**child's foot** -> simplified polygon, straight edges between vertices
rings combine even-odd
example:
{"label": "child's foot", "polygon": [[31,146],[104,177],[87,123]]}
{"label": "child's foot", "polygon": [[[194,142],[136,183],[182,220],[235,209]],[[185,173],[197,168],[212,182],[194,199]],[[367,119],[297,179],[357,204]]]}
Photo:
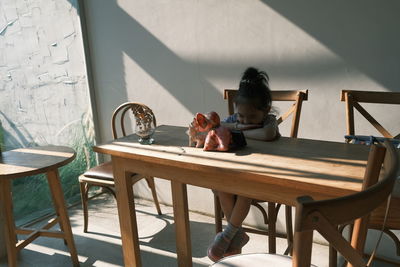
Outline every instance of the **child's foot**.
{"label": "child's foot", "polygon": [[216,262],[223,258],[225,253],[228,248],[230,244],[230,241],[223,236],[222,232],[219,232],[215,237],[215,238],[212,244],[208,247],[207,254],[210,259],[214,262]]}
{"label": "child's foot", "polygon": [[229,246],[223,256],[224,257],[225,257],[242,253],[242,247],[243,247],[247,244],[249,240],[249,236],[242,230],[238,231],[232,240]]}

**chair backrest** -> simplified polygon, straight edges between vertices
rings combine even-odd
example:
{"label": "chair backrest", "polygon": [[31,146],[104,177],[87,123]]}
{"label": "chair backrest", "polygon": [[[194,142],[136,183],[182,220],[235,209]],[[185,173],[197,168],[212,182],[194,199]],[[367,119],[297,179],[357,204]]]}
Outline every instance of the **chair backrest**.
{"label": "chair backrest", "polygon": [[113,136],[114,139],[118,138],[117,123],[118,117],[119,119],[122,136],[126,136],[127,134],[125,126],[125,123],[129,116],[126,116],[128,111],[131,110],[133,116],[141,116],[138,114],[143,114],[146,116],[150,116],[154,125],[155,128],[156,126],[156,119],[154,114],[152,110],[147,106],[143,104],[135,102],[126,102],[117,107],[113,113],[111,121],[112,132]]}
{"label": "chair backrest", "polygon": [[[392,191],[394,183],[399,171],[399,161],[398,156],[393,146],[389,141],[385,141],[384,146],[380,145],[372,145],[368,160],[365,176],[370,181],[364,181],[363,190],[354,194],[334,199],[315,201],[310,197],[306,196],[297,199],[294,250],[295,254],[292,259],[296,262],[294,266],[310,266],[312,240],[313,230],[317,230],[332,246],[344,256],[346,260],[354,266],[361,266],[365,267],[366,263],[361,255],[355,248],[354,241],[350,244],[341,234],[337,229],[337,225],[348,223],[359,218],[366,218],[368,214],[380,205],[385,202]],[[379,181],[370,187],[371,182],[370,178],[377,178],[381,169],[383,170],[383,174]]]}
{"label": "chair backrest", "polygon": [[[282,115],[277,119],[278,125],[288,118],[292,114],[293,114],[290,137],[297,137],[300,119],[301,110],[302,106],[302,102],[308,100],[308,90],[283,90],[279,91],[271,91],[272,102],[279,101],[294,101],[293,105]],[[228,99],[228,107],[229,115],[232,115],[234,112],[234,99],[238,90],[234,89],[224,89],[224,99]]]}
{"label": "chair backrest", "polygon": [[372,116],[358,103],[368,103],[391,104],[400,104],[400,93],[392,92],[383,92],[363,91],[345,90],[341,90],[341,101],[346,101],[346,117],[347,135],[355,135],[354,118],[354,108],[360,112],[384,137],[391,138],[400,138],[400,134],[395,136],[390,133]]}

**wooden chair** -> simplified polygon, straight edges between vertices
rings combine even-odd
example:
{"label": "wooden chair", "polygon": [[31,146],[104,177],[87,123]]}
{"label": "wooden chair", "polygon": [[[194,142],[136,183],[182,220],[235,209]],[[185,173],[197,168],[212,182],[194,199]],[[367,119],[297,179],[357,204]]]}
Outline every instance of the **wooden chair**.
{"label": "wooden chair", "polygon": [[395,136],[390,133],[372,116],[358,103],[366,103],[389,104],[396,104],[400,105],[400,93],[390,92],[383,92],[363,91],[345,90],[341,90],[341,101],[344,101],[346,104],[346,117],[347,135],[355,135],[354,118],[354,108],[362,114],[383,136],[387,138],[400,138],[400,133]]}
{"label": "wooden chair", "polygon": [[[116,197],[114,190],[114,179],[113,175],[112,162],[108,161],[90,169],[79,177],[82,205],[84,216],[84,232],[87,232],[88,224],[88,194],[91,186],[99,186],[105,189],[115,197]],[[156,127],[156,120],[154,115],[150,108],[142,104],[134,102],[128,102],[119,106],[114,112],[111,120],[112,134],[114,139],[118,138],[117,127],[118,123],[123,136],[127,135],[125,127],[125,122],[128,116],[126,116],[128,111],[134,112],[134,109],[143,108],[150,112],[153,118],[154,127]],[[162,215],[157,196],[153,177],[146,177],[136,174],[132,175],[133,183],[145,178],[148,185],[151,190],[154,202],[156,207],[158,215]],[[119,116],[119,123],[116,122]]]}
{"label": "wooden chair", "polygon": [[[394,135],[388,131],[371,115],[358,103],[396,104],[400,104],[400,93],[388,92],[356,91],[350,90],[341,90],[341,101],[346,102],[346,117],[347,135],[355,135],[354,110],[355,109],[360,112],[362,116],[366,118],[368,122],[374,126],[385,138],[400,138],[400,134]],[[400,256],[400,239],[390,230],[400,230],[400,195],[395,194],[392,198],[386,225],[384,231],[393,241],[396,247],[397,256]],[[370,221],[368,227],[371,229],[380,229],[383,222],[386,206],[386,204],[380,206],[374,211],[372,212]],[[336,253],[331,247],[332,259],[336,263]],[[397,265],[400,264],[400,262],[387,259],[384,260]],[[337,264],[331,264],[334,266]]]}
{"label": "wooden chair", "polygon": [[[264,201],[253,200],[252,205],[258,209],[259,209],[263,216],[264,222],[268,226],[268,230],[264,231],[245,227],[243,228],[245,231],[259,234],[268,235],[269,253],[276,253],[276,236],[281,237],[286,237],[288,241],[288,248],[284,254],[290,253],[293,239],[292,220],[292,212],[291,207],[287,206],[285,208],[286,222],[287,235],[276,234],[276,227],[277,215],[281,205],[269,201],[267,211],[259,204]],[[293,114],[291,128],[290,137],[296,138],[298,133],[302,103],[308,99],[308,90],[300,90],[296,91],[271,91],[272,100],[273,102],[280,101],[294,101],[293,105],[281,116],[278,119],[278,125],[288,118],[289,116]],[[215,222],[217,233],[222,231],[222,212],[217,194],[214,194]],[[238,90],[229,89],[224,90],[224,99],[228,99],[228,110],[230,115],[234,114],[234,98]]]}
{"label": "wooden chair", "polygon": [[[334,247],[343,255],[352,266],[359,267],[365,267],[366,263],[363,257],[356,248],[365,241],[366,230],[365,226],[367,222],[370,212],[385,202],[392,191],[393,186],[399,170],[399,161],[397,153],[390,142],[386,141],[384,146],[380,145],[372,145],[368,160],[363,184],[362,191],[351,195],[332,199],[315,201],[308,196],[297,197],[293,257],[271,254],[243,254],[225,258],[211,266],[216,267],[220,267],[233,266],[237,267],[278,266],[283,267],[288,266],[305,267],[309,267],[311,263],[311,258],[313,235],[313,231],[316,230]],[[352,242],[347,241],[338,230],[337,226],[354,220],[359,221],[358,227],[354,227]],[[384,177],[377,182],[382,166],[383,161]]]}

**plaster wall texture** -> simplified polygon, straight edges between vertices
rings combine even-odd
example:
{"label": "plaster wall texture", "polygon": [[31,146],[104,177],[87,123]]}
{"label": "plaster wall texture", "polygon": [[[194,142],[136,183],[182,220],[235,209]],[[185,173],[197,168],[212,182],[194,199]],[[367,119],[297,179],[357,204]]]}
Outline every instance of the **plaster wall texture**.
{"label": "plaster wall texture", "polygon": [[76,1],[30,0],[26,1],[18,0],[2,0],[0,6],[0,115],[5,133],[5,144],[7,149],[34,144],[69,144],[71,137],[71,128],[81,121],[83,113],[90,114],[89,94],[87,84],[81,32]]}
{"label": "plaster wall texture", "polygon": [[[113,109],[125,101],[138,101],[149,105],[156,114],[158,123],[186,126],[196,112],[217,111],[224,118],[227,114],[227,107],[222,96],[224,88],[237,88],[242,72],[250,65],[267,71],[270,76],[272,90],[295,89],[309,89],[309,101],[304,103],[298,137],[342,141],[345,133],[345,107],[338,97],[341,89],[389,91],[400,91],[400,49],[399,18],[400,4],[397,0],[380,3],[372,0],[362,1],[258,1],[254,0],[242,1],[221,0],[185,1],[172,0],[168,1],[89,0],[85,2],[94,79],[94,87],[102,142],[112,139],[109,123]],[[213,214],[213,200],[210,190],[189,187],[189,209]],[[398,121],[399,108],[391,106],[383,108],[368,104],[368,109],[391,131],[397,134],[400,129]],[[157,180],[157,190],[162,202],[171,203],[169,182]],[[361,134],[378,134],[356,114],[356,131]],[[245,222],[261,225],[261,215],[252,211]],[[137,194],[146,197],[151,196],[146,186],[140,182],[137,186]],[[283,135],[289,135],[290,122],[280,128]],[[277,228],[283,231],[284,220],[280,217]],[[275,104],[283,113],[283,106]]]}

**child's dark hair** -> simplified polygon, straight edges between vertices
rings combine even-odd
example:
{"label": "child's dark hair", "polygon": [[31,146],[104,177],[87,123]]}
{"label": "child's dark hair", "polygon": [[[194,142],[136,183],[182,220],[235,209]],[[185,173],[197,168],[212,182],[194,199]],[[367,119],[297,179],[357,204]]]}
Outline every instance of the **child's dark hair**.
{"label": "child's dark hair", "polygon": [[272,103],[271,94],[269,86],[269,77],[267,73],[259,70],[253,67],[248,67],[243,75],[239,85],[239,89],[234,100],[235,105],[242,104],[251,104],[256,108],[262,110],[270,110]]}

